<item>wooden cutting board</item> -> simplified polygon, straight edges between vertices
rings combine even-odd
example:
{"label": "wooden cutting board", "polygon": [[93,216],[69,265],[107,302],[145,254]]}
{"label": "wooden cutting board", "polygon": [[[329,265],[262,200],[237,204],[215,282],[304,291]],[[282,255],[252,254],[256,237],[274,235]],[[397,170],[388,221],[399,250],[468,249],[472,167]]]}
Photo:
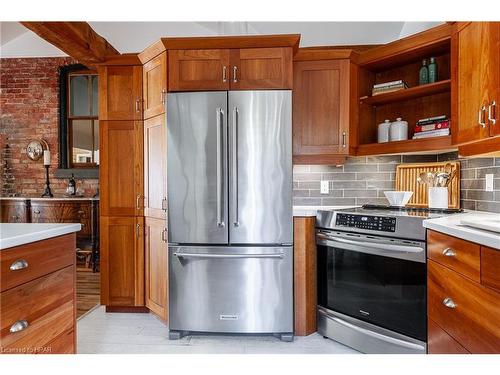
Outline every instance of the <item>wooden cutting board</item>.
{"label": "wooden cutting board", "polygon": [[411,207],[428,207],[428,184],[419,185],[417,181],[419,174],[423,172],[429,172],[444,171],[444,168],[447,163],[451,164],[452,170],[456,170],[456,174],[452,181],[449,183],[448,188],[449,208],[460,208],[460,162],[456,161],[451,162],[419,163],[398,164],[396,171],[396,190],[401,191],[413,191],[413,195],[407,205]]}

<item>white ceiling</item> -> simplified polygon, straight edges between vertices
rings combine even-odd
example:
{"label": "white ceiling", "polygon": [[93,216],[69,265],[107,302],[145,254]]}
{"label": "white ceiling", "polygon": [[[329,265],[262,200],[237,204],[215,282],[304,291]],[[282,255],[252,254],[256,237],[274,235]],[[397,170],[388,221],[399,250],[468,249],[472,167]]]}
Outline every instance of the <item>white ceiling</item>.
{"label": "white ceiling", "polygon": [[[300,47],[306,47],[311,46],[381,44],[390,42],[435,26],[442,22],[89,22],[93,29],[107,40],[121,53],[139,52],[161,37],[168,36],[202,36],[301,33]],[[0,22],[0,57],[41,57],[64,56],[63,52],[56,48],[16,22]]]}

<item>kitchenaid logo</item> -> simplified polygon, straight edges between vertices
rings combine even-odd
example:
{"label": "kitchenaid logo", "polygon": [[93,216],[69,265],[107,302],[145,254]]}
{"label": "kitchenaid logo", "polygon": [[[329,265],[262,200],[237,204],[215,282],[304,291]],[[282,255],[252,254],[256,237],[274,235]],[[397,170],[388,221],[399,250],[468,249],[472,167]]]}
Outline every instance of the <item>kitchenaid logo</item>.
{"label": "kitchenaid logo", "polygon": [[220,320],[238,320],[238,316],[236,315],[225,314],[221,314],[219,317]]}

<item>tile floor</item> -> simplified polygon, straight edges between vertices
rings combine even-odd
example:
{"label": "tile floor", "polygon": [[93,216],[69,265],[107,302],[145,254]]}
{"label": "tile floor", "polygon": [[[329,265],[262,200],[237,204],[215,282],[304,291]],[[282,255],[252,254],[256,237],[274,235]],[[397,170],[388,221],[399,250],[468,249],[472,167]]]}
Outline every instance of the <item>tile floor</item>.
{"label": "tile floor", "polygon": [[271,336],[221,336],[209,335],[184,337],[180,340],[168,340],[168,329],[151,314],[145,314],[105,313],[104,307],[100,306],[84,316],[77,322],[78,336],[78,353],[83,354],[101,353],[110,354],[114,353],[135,354],[153,354],[157,353],[174,354],[313,354],[345,354],[358,352],[332,340],[324,339],[321,335],[315,334],[305,337],[296,337],[294,341],[290,343],[281,341]]}

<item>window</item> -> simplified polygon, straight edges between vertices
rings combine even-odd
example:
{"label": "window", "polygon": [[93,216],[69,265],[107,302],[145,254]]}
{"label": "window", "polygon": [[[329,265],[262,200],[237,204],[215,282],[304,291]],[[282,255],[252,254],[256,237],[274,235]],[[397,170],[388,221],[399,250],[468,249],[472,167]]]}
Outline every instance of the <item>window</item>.
{"label": "window", "polygon": [[60,109],[59,118],[59,167],[55,172],[56,178],[69,178],[73,174],[76,178],[87,179],[97,179],[99,174],[99,132],[98,109],[98,75],[96,71],[92,70],[81,64],[71,64],[59,67],[59,105]]}
{"label": "window", "polygon": [[98,105],[98,77],[96,72],[88,70],[73,71],[69,73],[67,79],[67,98],[68,102],[66,107],[67,111],[68,161],[69,168],[93,167],[97,166],[99,161],[99,138]]}

